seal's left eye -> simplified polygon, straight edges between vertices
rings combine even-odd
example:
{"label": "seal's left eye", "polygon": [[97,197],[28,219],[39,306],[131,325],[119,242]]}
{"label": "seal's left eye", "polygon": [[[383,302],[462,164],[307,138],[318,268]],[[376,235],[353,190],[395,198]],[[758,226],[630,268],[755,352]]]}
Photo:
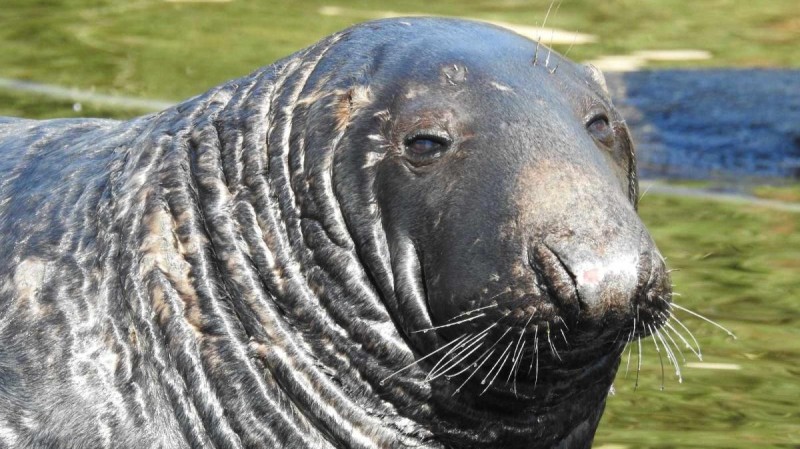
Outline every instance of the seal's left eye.
{"label": "seal's left eye", "polygon": [[604,143],[608,144],[612,142],[614,135],[612,127],[608,118],[605,114],[600,114],[593,117],[586,126],[592,136]]}
{"label": "seal's left eye", "polygon": [[607,117],[603,116],[599,116],[592,119],[592,120],[587,127],[589,130],[596,134],[604,134],[609,131],[610,125]]}
{"label": "seal's left eye", "polygon": [[447,143],[437,138],[429,138],[419,137],[413,139],[407,146],[410,151],[418,155],[421,155],[437,151],[443,148]]}
{"label": "seal's left eye", "polygon": [[449,148],[452,142],[449,136],[445,134],[436,132],[420,132],[409,135],[404,141],[406,152],[411,158],[419,162],[437,158]]}

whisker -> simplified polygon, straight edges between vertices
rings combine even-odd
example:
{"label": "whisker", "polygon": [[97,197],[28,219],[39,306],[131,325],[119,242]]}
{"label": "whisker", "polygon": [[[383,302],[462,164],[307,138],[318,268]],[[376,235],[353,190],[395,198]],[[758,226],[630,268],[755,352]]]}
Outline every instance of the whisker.
{"label": "whisker", "polygon": [[[670,330],[667,326],[670,316],[664,313],[661,313],[657,315],[663,320],[661,330],[668,340],[672,342],[672,346],[681,356],[683,362],[686,362],[685,356],[679,344],[675,340],[672,336]],[[675,353],[673,350],[673,356]]]}
{"label": "whisker", "polygon": [[638,201],[641,202],[641,201],[653,186],[655,184],[651,184],[647,186],[647,187],[641,194],[639,197]]}
{"label": "whisker", "polygon": [[[551,36],[550,43],[548,47],[548,52],[545,63],[545,67],[549,69],[549,62],[552,51],[552,47],[554,38],[555,29],[551,29]],[[554,17],[556,16],[561,5],[561,1],[559,1],[559,2],[554,13]]]}
{"label": "whisker", "polygon": [[[455,361],[451,364],[441,370],[441,372],[434,377],[430,379],[433,380],[443,375],[449,379],[455,376],[455,374],[451,375],[448,375],[448,372],[457,367],[466,359],[477,351],[484,345],[482,341],[476,345],[468,352]],[[459,372],[459,374],[469,368],[469,364],[468,363],[466,368]]]}
{"label": "whisker", "polygon": [[434,366],[426,377],[426,380],[431,380],[434,378],[439,377],[439,375],[444,369],[444,372],[448,371],[463,359],[459,360],[454,364],[449,363],[471,349],[475,347],[475,343],[477,342],[479,348],[482,344],[482,341],[492,328],[499,324],[500,319],[477,334],[467,339],[461,347],[463,349],[459,352],[451,357],[449,361],[447,361],[443,367],[437,370],[437,368],[442,361],[448,357],[449,353],[442,357],[442,359]]}
{"label": "whisker", "polygon": [[[563,57],[565,59],[567,58],[569,53],[573,47],[576,42],[577,36],[577,28],[573,34],[573,38],[570,44],[570,45],[564,54]],[[556,65],[554,69],[549,73],[554,74],[555,74],[560,65],[560,60]]]}
{"label": "whisker", "polygon": [[679,326],[687,332],[692,340],[696,346],[697,350],[695,353],[700,361],[702,361],[702,355],[701,348],[697,340],[692,332],[683,324],[681,320],[677,318],[677,316],[673,313],[671,317]]}
{"label": "whisker", "polygon": [[417,330],[410,332],[413,334],[423,332],[421,333],[426,333],[430,331],[444,328],[461,324],[467,322],[475,320],[485,316],[484,312],[480,314],[458,321],[452,323],[448,323],[441,325],[431,327]]}
{"label": "whisker", "polygon": [[[466,384],[480,369],[491,357],[495,353],[495,349],[490,348],[483,354],[488,354],[475,368],[471,374],[465,379],[463,383],[458,386],[451,396],[461,391],[461,390]],[[482,355],[477,359],[480,360],[483,355]]]}
{"label": "whisker", "polygon": [[534,361],[534,356],[533,358],[534,353],[537,357],[538,360],[538,325],[534,325],[534,343],[533,352],[531,355],[531,361],[527,374],[529,375],[533,367]]}
{"label": "whisker", "polygon": [[557,350],[550,337],[550,329],[549,322],[545,324],[547,324],[547,334],[546,332],[548,342],[551,350],[551,353],[555,355],[559,360],[561,360],[560,355],[559,355]]}
{"label": "whisker", "polygon": [[[487,351],[493,349],[508,333],[511,329],[510,327],[506,329],[506,330],[487,350]],[[497,322],[483,331],[481,332],[487,332],[493,327],[498,324],[500,320],[497,321]],[[448,369],[446,370],[448,370],[452,367],[448,367]],[[463,352],[459,354],[459,355],[464,353]],[[451,365],[454,366],[456,365]]]}
{"label": "whisker", "polygon": [[446,364],[449,356],[454,352],[458,351],[471,343],[466,343],[475,337],[473,334],[465,334],[455,340],[462,340],[452,348],[439,359],[434,365],[426,376],[425,380],[429,380],[432,375],[442,364]]}
{"label": "whisker", "polygon": [[682,306],[672,301],[672,306],[676,308],[692,315],[713,325],[717,327],[725,332],[734,339],[738,339],[737,338],[734,333],[729,330],[723,326],[708,318],[700,314]]}
{"label": "whisker", "polygon": [[[491,308],[497,307],[499,303],[494,303],[489,305],[466,311],[449,319],[448,322],[453,320],[458,319],[464,316],[467,316],[473,313]],[[501,295],[502,294],[510,292],[510,290],[501,293],[490,298],[487,300],[491,300]]]}
{"label": "whisker", "polygon": [[[425,380],[430,381],[434,380],[450,370],[452,368],[456,366],[465,358],[479,349],[483,344],[484,336],[470,343],[465,343],[461,348],[457,354],[450,356],[450,353],[446,354],[442,358],[427,375]],[[466,353],[467,355],[461,356]]]}
{"label": "whisker", "polygon": [[625,374],[624,378],[627,379],[628,374],[630,365],[632,349],[632,339],[634,334],[632,330],[628,337],[626,344],[628,347],[628,351],[626,367]]}
{"label": "whisker", "polygon": [[675,374],[677,377],[679,383],[682,383],[682,377],[679,365],[674,353],[660,331],[657,329],[655,329],[656,335],[662,342],[662,346],[664,347],[667,354],[668,358],[672,363],[675,369]]}
{"label": "whisker", "polygon": [[638,347],[637,371],[635,382],[634,391],[636,391],[638,387],[639,383],[639,379],[642,363],[642,352],[641,337],[637,337]]}
{"label": "whisker", "polygon": [[656,350],[658,354],[661,368],[661,381],[660,390],[663,391],[665,387],[664,384],[664,377],[665,379],[664,369],[663,358],[659,347],[656,339],[654,331],[650,325],[647,325],[647,328],[654,343]]}
{"label": "whisker", "polygon": [[[669,322],[665,322],[666,328],[670,330],[677,335],[680,340],[684,343],[687,349],[688,349],[698,357],[698,359],[702,360],[700,355],[689,343],[682,334],[680,334],[678,330],[673,327]],[[684,360],[685,362],[685,357]]]}
{"label": "whisker", "polygon": [[[527,327],[534,316],[535,312],[530,314],[530,316],[523,326],[516,344],[514,351],[514,357],[512,361],[512,368],[509,373],[509,377],[506,381],[506,385],[509,381],[513,372],[514,374],[514,390],[516,395],[516,373],[515,369],[517,365],[521,359],[522,348],[524,348],[523,338],[526,331]],[[522,344],[521,349],[520,346],[521,342]]]}
{"label": "whisker", "polygon": [[515,349],[512,351],[511,360],[512,365],[510,370],[509,371],[505,384],[506,386],[511,380],[511,376],[513,375],[516,364],[518,360],[518,351],[519,347],[515,345]]}
{"label": "whisker", "polygon": [[[516,363],[515,366],[511,366],[514,373],[513,390],[516,398],[517,390],[516,386],[517,376],[518,372],[521,365],[521,363]],[[523,341],[519,351],[518,362],[522,360],[522,355],[526,342],[527,341]]]}
{"label": "whisker", "polygon": [[380,385],[383,385],[385,381],[398,374],[416,365],[420,362],[446,349],[457,342],[460,339],[455,339],[450,342],[422,357],[405,366],[402,367],[381,380],[379,382]]}
{"label": "whisker", "polygon": [[543,31],[545,27],[552,8],[556,0],[551,0],[550,4],[546,13],[545,17],[539,30],[539,35],[538,37],[534,55],[533,64],[535,66],[537,61],[540,44]]}
{"label": "whisker", "polygon": [[481,384],[485,383],[487,377],[493,372],[495,367],[498,366],[499,361],[499,367],[497,371],[488,384],[480,394],[483,395],[491,386],[501,371],[509,355],[508,351],[513,343],[513,341],[509,341],[509,343],[504,351],[502,356],[498,360],[489,372],[486,377],[482,380]]}
{"label": "whisker", "polygon": [[445,374],[446,379],[451,379],[460,375],[474,367],[477,363],[485,354],[489,352],[491,348],[487,348],[474,362],[468,364],[463,368],[455,373],[449,374]]}
{"label": "whisker", "polygon": [[569,328],[565,321],[561,316],[558,315],[554,318],[558,320],[559,320],[567,331],[569,331]]}

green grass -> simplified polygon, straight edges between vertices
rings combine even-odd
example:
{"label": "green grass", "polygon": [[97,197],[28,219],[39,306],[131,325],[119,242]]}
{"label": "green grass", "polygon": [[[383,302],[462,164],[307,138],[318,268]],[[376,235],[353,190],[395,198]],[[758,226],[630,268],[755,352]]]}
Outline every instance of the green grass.
{"label": "green grass", "polygon": [[121,119],[126,119],[145,114],[150,111],[131,109],[119,109],[94,105],[90,102],[81,102],[79,107],[72,101],[54,99],[47,96],[16,92],[0,89],[0,116],[9,116],[28,117],[40,119],[59,118],[98,117]]}
{"label": "green grass", "polygon": [[800,184],[796,184],[792,185],[766,186],[759,186],[754,189],[754,194],[760,198],[771,199],[790,202],[800,202]]}
{"label": "green grass", "polygon": [[[140,97],[176,100],[189,97],[221,82],[242,75],[312,43],[323,36],[387,10],[403,13],[458,15],[530,25],[541,22],[550,0],[530,1],[448,0],[433,2],[420,0],[380,2],[374,1],[233,1],[229,3],[170,3],[160,0],[127,1],[78,0],[66,1],[4,0],[0,15],[0,76],[85,88]],[[565,0],[556,14],[552,14],[547,24],[598,36],[598,43],[574,46],[569,55],[579,61],[607,54],[623,54],[642,49],[701,49],[710,51],[715,58],[698,63],[705,66],[763,66],[800,67],[800,2],[793,0],[771,0],[765,3],[746,0],[613,0],[607,1]],[[320,7],[340,5],[347,14],[334,17],[319,14]]]}

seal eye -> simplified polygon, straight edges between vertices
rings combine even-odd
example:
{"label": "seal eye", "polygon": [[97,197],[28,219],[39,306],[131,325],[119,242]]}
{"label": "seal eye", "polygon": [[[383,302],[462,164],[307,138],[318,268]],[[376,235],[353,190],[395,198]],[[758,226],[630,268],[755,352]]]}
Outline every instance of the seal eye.
{"label": "seal eye", "polygon": [[407,146],[409,150],[413,153],[417,155],[421,155],[434,152],[439,150],[446,144],[438,139],[426,138],[419,137],[412,140]]}
{"label": "seal eye", "polygon": [[410,135],[404,140],[404,144],[406,152],[414,162],[421,163],[429,162],[441,156],[451,146],[452,142],[451,138],[446,134],[442,132],[430,131],[421,131]]}
{"label": "seal eye", "polygon": [[608,118],[605,114],[598,114],[591,119],[587,125],[588,130],[592,136],[604,143],[609,144],[613,142],[613,136],[614,138],[613,130]]}

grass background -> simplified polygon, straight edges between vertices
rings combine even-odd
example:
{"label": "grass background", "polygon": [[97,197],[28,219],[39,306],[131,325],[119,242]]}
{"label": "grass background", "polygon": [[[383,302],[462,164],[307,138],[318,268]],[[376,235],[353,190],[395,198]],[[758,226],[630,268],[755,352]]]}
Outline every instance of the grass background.
{"label": "grass background", "polygon": [[[697,320],[685,319],[703,345],[706,361],[737,366],[737,370],[685,369],[682,385],[669,376],[661,392],[661,371],[653,345],[647,341],[639,391],[633,392],[633,378],[620,375],[596,439],[597,448],[800,447],[800,286],[800,215],[753,207],[649,194],[641,202],[641,214],[671,266],[680,302],[730,327],[740,338],[736,341]],[[332,32],[389,11],[464,16],[529,25],[540,23],[550,2],[501,0],[376,2],[372,1],[234,1],[222,3],[175,3],[163,1],[3,0],[0,14],[0,76],[123,95],[178,101],[285,56]],[[705,61],[662,63],[651,66],[736,67],[800,67],[800,3],[796,0],[611,0],[605,1],[565,0],[547,25],[597,35],[597,43],[574,46],[569,56],[577,61],[647,49],[696,49],[709,51],[714,57]],[[84,105],[76,112],[73,102],[0,89],[0,114],[38,118],[83,116],[132,117],[145,111]],[[792,201],[800,201],[800,186],[755,188],[756,195]],[[342,7],[342,16],[320,15],[320,7]]]}
{"label": "grass background", "polygon": [[[78,0],[3,0],[0,16],[0,76],[78,87],[141,97],[178,100],[272,62],[353,23],[373,18],[385,11],[467,16],[533,26],[542,21],[550,0],[528,1],[499,0],[379,1],[237,1],[210,3],[123,0],[119,1]],[[573,46],[569,56],[580,61],[611,54],[625,54],[644,49],[697,49],[710,51],[714,58],[706,61],[663,63],[659,65],[800,67],[800,3],[795,0],[604,0],[566,0],[548,20],[548,25],[598,36],[595,44]],[[340,6],[343,16],[320,15],[321,7]]]}

